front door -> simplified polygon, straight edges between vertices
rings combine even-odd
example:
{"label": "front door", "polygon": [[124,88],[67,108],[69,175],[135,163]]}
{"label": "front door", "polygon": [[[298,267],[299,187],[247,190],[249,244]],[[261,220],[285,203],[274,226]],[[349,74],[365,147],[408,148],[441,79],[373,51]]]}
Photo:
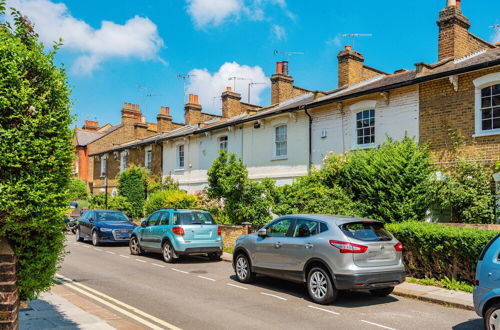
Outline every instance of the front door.
{"label": "front door", "polygon": [[291,262],[290,257],[283,254],[282,248],[283,244],[287,244],[286,240],[290,238],[291,225],[293,224],[293,219],[289,218],[285,218],[276,220],[266,227],[267,233],[267,237],[258,237],[256,241],[256,251],[254,255],[254,261],[253,259],[254,266],[271,270],[281,270],[290,267]]}

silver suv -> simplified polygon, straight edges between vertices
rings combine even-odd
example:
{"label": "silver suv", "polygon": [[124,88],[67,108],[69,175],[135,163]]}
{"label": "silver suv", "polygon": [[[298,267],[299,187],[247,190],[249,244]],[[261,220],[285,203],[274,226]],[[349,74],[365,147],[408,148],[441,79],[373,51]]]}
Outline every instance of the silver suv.
{"label": "silver suv", "polygon": [[306,283],[309,295],[315,303],[326,304],[333,302],[337,296],[339,290],[369,290],[374,296],[386,296],[393,292],[394,286],[405,281],[405,270],[402,260],[402,244],[385,229],[383,223],[374,220],[333,215],[290,215],[278,218],[266,225],[256,233],[239,237],[235,242],[233,258],[233,265],[237,278],[241,282],[248,283],[254,280],[256,274],[261,274],[301,283]]}

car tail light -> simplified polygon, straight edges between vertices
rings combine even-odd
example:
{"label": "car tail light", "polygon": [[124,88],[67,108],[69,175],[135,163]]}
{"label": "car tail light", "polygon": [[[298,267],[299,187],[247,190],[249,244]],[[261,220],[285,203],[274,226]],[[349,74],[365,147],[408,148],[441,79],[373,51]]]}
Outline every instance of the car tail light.
{"label": "car tail light", "polygon": [[338,241],[334,240],[330,240],[329,242],[331,246],[332,246],[338,249],[340,253],[363,253],[367,251],[368,247],[366,246],[355,244],[354,243]]}
{"label": "car tail light", "polygon": [[479,286],[479,280],[476,279],[474,282],[474,284],[475,286]]}
{"label": "car tail light", "polygon": [[403,251],[403,246],[401,242],[398,242],[394,247],[396,251],[401,252]]}
{"label": "car tail light", "polygon": [[221,229],[218,225],[217,235],[220,236],[221,236]]}
{"label": "car tail light", "polygon": [[182,227],[173,227],[172,230],[172,232],[176,235],[180,236],[184,236],[184,231]]}

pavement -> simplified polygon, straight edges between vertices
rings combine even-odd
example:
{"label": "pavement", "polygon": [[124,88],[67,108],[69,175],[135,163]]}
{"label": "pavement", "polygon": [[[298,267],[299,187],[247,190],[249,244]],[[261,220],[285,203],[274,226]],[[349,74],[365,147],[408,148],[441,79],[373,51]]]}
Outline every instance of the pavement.
{"label": "pavement", "polygon": [[[139,328],[160,329],[302,329],[325,329],[330,328],[361,329],[482,329],[482,322],[473,311],[449,307],[396,295],[380,298],[374,297],[365,292],[343,292],[333,304],[326,306],[318,305],[311,302],[303,285],[296,284],[266,277],[258,277],[254,283],[244,284],[237,282],[230,262],[211,262],[205,257],[185,257],[173,264],[164,263],[160,255],[149,254],[141,256],[131,256],[126,245],[108,245],[93,248],[92,244],[75,242],[71,236],[67,247],[68,253],[57,276],[62,282],[55,290],[65,289],[66,293],[62,297],[91,315],[99,307],[115,315],[104,318],[104,310],[97,316],[111,327],[124,329],[123,322],[128,321],[131,329]],[[413,296],[438,296],[438,292],[427,287],[425,294],[417,290],[419,286],[412,285],[408,288]],[[76,304],[69,293],[88,299],[89,303]],[[223,259],[230,260],[232,256],[225,254]],[[91,302],[96,308],[87,308]]]}

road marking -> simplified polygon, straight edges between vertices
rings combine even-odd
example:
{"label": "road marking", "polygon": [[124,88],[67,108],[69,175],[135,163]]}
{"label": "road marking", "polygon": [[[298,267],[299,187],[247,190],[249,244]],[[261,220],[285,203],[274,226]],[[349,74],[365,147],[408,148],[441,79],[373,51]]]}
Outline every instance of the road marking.
{"label": "road marking", "polygon": [[120,255],[120,257],[127,258],[129,258],[129,256],[124,255]]}
{"label": "road marking", "polygon": [[322,308],[321,308],[314,306],[310,305],[307,307],[314,309],[320,310],[325,312],[337,315],[340,315],[340,313],[329,310]]}
{"label": "road marking", "polygon": [[97,248],[93,248],[97,251],[102,251],[104,250]]}
{"label": "road marking", "polygon": [[82,245],[82,247],[87,248],[91,248],[88,246]]}
{"label": "road marking", "polygon": [[158,264],[154,263],[151,264],[158,267],[166,268],[164,267],[166,266]]}
{"label": "road marking", "polygon": [[376,326],[387,329],[392,330],[396,330],[396,329],[382,325],[368,321],[365,320],[361,320],[361,322],[363,322]]}
{"label": "road marking", "polygon": [[260,292],[260,294],[273,297],[279,299],[287,301],[286,300],[288,299],[279,296],[263,292]]}
{"label": "road marking", "polygon": [[204,279],[212,281],[216,281],[216,280],[211,278],[199,275],[198,276],[198,277]]}
{"label": "road marking", "polygon": [[[84,285],[80,283],[74,281],[59,274],[55,275],[60,278],[69,283],[65,283],[63,284],[107,306],[118,311],[119,312],[153,329],[157,330],[164,329],[136,315],[138,314],[155,322],[167,328],[174,330],[183,330],[178,327],[144,312],[136,308],[125,303]],[[130,310],[135,313],[132,313],[115,305],[119,305]],[[103,297],[104,299],[97,297],[99,296]],[[103,300],[105,299],[110,301]]]}
{"label": "road marking", "polygon": [[241,286],[230,283],[226,283],[226,285],[234,287],[241,289],[248,290],[248,288]]}
{"label": "road marking", "polygon": [[188,272],[180,270],[175,268],[170,268],[173,270],[181,273],[188,274],[190,274]]}
{"label": "road marking", "polygon": [[139,259],[134,259],[139,262],[146,263],[146,261]]}
{"label": "road marking", "polygon": [[116,254],[115,253],[110,251],[106,251],[106,253],[112,254]]}

